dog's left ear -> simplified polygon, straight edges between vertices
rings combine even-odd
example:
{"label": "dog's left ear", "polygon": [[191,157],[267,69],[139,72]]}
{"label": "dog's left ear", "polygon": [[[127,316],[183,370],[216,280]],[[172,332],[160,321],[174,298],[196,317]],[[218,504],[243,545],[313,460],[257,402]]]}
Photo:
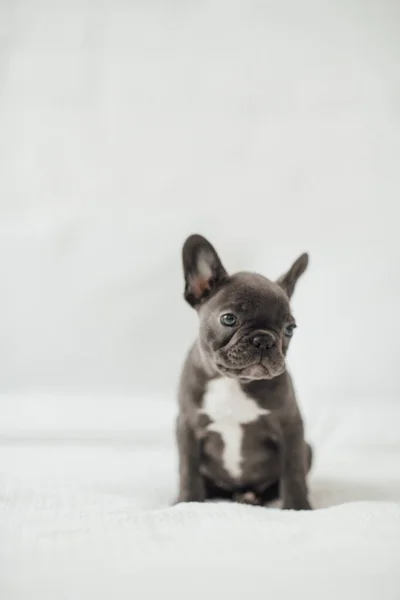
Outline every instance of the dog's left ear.
{"label": "dog's left ear", "polygon": [[182,251],[183,266],[185,281],[185,289],[184,296],[186,300],[192,307],[196,308],[209,297],[211,293],[227,280],[228,276],[215,249],[205,238],[200,235],[195,234],[190,236],[184,244]]}
{"label": "dog's left ear", "polygon": [[309,257],[307,253],[304,253],[295,261],[289,270],[283,275],[279,278],[277,282],[286,293],[289,298],[291,297],[294,291],[297,281],[307,268],[309,260]]}

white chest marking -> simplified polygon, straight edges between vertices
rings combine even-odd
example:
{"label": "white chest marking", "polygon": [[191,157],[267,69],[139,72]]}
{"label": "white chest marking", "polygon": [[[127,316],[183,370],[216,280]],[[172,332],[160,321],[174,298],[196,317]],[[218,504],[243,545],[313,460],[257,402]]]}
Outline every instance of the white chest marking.
{"label": "white chest marking", "polygon": [[256,402],[245,394],[236,380],[228,378],[219,378],[209,382],[204,398],[203,411],[212,421],[208,427],[208,431],[214,431],[220,434],[224,442],[223,459],[225,469],[235,478],[239,478],[242,471],[241,466],[242,458],[241,454],[243,433],[241,425],[255,421],[259,416],[269,414],[269,410],[260,408]]}

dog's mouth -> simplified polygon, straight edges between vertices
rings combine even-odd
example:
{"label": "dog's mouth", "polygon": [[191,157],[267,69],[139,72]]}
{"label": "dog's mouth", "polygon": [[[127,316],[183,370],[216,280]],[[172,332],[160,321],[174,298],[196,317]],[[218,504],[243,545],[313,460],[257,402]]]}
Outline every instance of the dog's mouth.
{"label": "dog's mouth", "polygon": [[272,379],[282,374],[285,370],[285,366],[284,362],[279,364],[266,364],[262,360],[240,367],[232,367],[218,362],[216,365],[219,371],[226,376],[244,380]]}
{"label": "dog's mouth", "polygon": [[228,377],[247,380],[271,379],[280,375],[285,371],[285,356],[279,344],[269,349],[260,349],[251,344],[245,339],[225,346],[217,349],[213,352],[212,357],[213,362],[220,373]]}

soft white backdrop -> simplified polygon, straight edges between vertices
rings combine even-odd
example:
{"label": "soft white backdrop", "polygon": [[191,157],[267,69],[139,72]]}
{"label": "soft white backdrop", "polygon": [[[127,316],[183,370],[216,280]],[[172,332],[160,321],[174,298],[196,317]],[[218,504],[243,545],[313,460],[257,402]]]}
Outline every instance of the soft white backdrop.
{"label": "soft white backdrop", "polygon": [[[64,394],[118,395],[119,411],[151,394],[173,401],[180,363],[196,331],[196,319],[182,299],[180,248],[186,234],[196,231],[211,237],[229,269],[253,269],[275,277],[302,251],[309,250],[312,262],[294,297],[294,306],[299,326],[289,359],[305,408],[333,401],[348,404],[354,397],[380,405],[399,398],[398,360],[400,324],[397,313],[400,300],[398,209],[400,142],[399,6],[395,1],[293,2],[218,1],[214,3],[38,0],[34,2],[3,0],[0,5],[1,60],[0,65],[0,387],[0,424],[10,419],[9,393]],[[29,414],[40,421],[47,409],[30,395]]]}

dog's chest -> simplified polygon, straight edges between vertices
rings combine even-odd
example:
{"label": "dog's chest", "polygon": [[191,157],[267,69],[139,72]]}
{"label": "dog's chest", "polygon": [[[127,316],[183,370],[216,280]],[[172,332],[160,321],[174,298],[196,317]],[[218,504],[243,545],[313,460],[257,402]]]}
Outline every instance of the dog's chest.
{"label": "dog's chest", "polygon": [[227,378],[219,378],[209,382],[203,400],[202,413],[207,415],[211,422],[207,427],[208,431],[216,432],[221,436],[224,445],[222,457],[224,468],[234,478],[239,478],[242,473],[242,455],[243,425],[257,421],[262,415],[267,415],[270,411],[262,408],[251,398],[246,395],[236,380]]}

